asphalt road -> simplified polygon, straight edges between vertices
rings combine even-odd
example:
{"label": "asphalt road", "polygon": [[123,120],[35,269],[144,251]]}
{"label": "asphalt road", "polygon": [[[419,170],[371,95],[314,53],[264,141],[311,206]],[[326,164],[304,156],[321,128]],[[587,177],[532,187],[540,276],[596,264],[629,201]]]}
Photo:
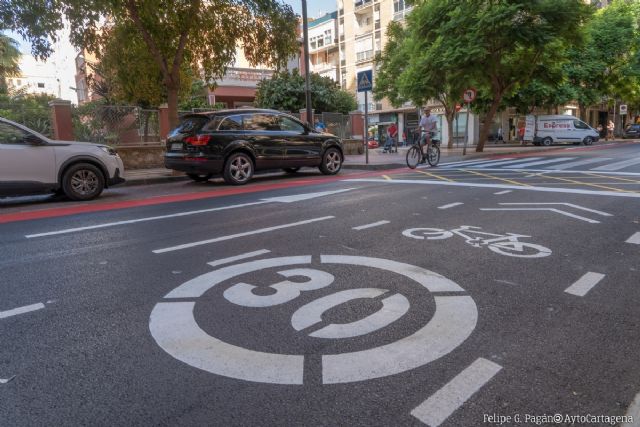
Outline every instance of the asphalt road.
{"label": "asphalt road", "polygon": [[640,423],[640,311],[640,144],[626,144],[445,164],[437,168],[345,173],[331,180],[311,170],[296,177],[269,176],[242,188],[188,182],[108,191],[105,198],[82,206],[58,201],[6,201],[0,216],[0,425],[381,425],[479,426],[484,425],[620,425],[625,415]]}

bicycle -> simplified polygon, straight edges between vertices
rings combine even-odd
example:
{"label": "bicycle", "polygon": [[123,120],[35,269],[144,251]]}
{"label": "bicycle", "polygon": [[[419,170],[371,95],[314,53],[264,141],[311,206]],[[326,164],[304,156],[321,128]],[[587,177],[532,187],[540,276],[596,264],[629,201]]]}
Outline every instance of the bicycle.
{"label": "bicycle", "polygon": [[482,227],[469,226],[463,225],[456,228],[448,230],[433,228],[416,228],[403,231],[404,236],[419,240],[439,240],[450,238],[455,234],[465,239],[465,243],[477,248],[485,246],[490,250],[496,253],[503,255],[524,258],[539,258],[548,256],[552,254],[551,250],[541,245],[525,242],[521,242],[519,238],[525,238],[530,236],[512,233],[506,233],[506,235],[497,234],[480,231]]}
{"label": "bicycle", "polygon": [[[429,135],[424,134],[426,143],[427,144],[422,144],[423,136],[424,131],[420,132],[414,132],[414,142],[407,152],[406,159],[407,166],[411,169],[415,169],[418,164],[422,164],[428,162],[430,166],[435,167],[439,163],[440,155],[439,141],[433,138],[435,132],[430,132]],[[426,150],[422,149],[426,145]]]}

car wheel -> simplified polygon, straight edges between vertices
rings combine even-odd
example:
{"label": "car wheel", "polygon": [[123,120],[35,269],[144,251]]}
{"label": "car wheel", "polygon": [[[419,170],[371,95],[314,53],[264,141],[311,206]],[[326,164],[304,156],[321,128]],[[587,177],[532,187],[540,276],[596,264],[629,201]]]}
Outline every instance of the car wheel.
{"label": "car wheel", "polygon": [[322,158],[322,162],[319,168],[322,173],[326,175],[332,175],[336,174],[340,171],[343,161],[342,156],[339,150],[333,147],[327,149],[324,153]]}
{"label": "car wheel", "polygon": [[214,174],[193,174],[191,173],[186,175],[191,179],[196,182],[205,182],[209,180],[213,175]]}
{"label": "car wheel", "polygon": [[284,171],[289,174],[293,174],[297,173],[300,169],[300,167],[293,167],[289,168],[283,168]]}
{"label": "car wheel", "polygon": [[586,136],[583,141],[584,145],[592,145],[593,143],[593,138],[589,136]]}
{"label": "car wheel", "polygon": [[252,178],[254,166],[251,158],[246,154],[242,152],[238,152],[231,155],[226,161],[224,169],[223,177],[226,182],[233,185],[242,185],[247,183]]}
{"label": "car wheel", "polygon": [[66,196],[72,200],[83,201],[94,199],[100,195],[104,189],[105,181],[103,174],[98,167],[87,163],[81,163],[71,166],[64,174],[62,180],[62,188]]}
{"label": "car wheel", "polygon": [[547,137],[542,140],[542,145],[546,146],[550,146],[553,142],[552,138],[551,137]]}

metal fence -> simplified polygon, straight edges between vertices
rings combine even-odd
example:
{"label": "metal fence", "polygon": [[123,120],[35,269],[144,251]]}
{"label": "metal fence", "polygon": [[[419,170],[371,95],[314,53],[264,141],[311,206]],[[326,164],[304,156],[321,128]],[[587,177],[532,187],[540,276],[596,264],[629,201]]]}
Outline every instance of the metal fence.
{"label": "metal fence", "polygon": [[159,110],[142,109],[134,106],[121,106],[88,104],[73,108],[72,113],[75,140],[116,145],[121,144],[145,142],[159,142]]}
{"label": "metal fence", "polygon": [[[314,114],[314,124],[321,121],[325,124],[326,132],[337,136],[342,139],[350,139],[352,136],[351,117],[352,116],[340,113],[335,113],[326,112],[319,114]],[[301,120],[301,113],[288,113],[300,120]]]}
{"label": "metal fence", "polygon": [[28,127],[48,137],[52,137],[53,133],[53,128],[50,108],[48,106],[38,107],[26,107],[12,103],[2,103],[0,106],[0,117],[8,119]]}

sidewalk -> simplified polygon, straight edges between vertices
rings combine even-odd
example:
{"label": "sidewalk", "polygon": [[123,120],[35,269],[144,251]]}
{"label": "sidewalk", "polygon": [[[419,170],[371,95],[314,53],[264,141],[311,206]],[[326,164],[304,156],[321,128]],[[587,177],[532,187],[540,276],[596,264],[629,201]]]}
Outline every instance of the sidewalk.
{"label": "sidewalk", "polygon": [[[462,147],[449,149],[441,146],[441,163],[445,163],[463,160],[469,160],[499,155],[535,153],[563,148],[570,146],[552,146],[546,147],[529,145],[503,144],[486,144],[482,153],[475,152],[475,147],[467,147],[466,156],[462,155]],[[406,152],[409,147],[398,147],[398,153],[383,153],[382,148],[370,149],[368,164],[364,154],[358,155],[346,155],[343,165],[345,169],[379,170],[392,169],[406,166]],[[183,181],[188,179],[186,175],[163,168],[126,170],[124,176],[126,182],[122,185],[143,185],[176,181]],[[614,140],[609,143],[621,142],[624,140]]]}

